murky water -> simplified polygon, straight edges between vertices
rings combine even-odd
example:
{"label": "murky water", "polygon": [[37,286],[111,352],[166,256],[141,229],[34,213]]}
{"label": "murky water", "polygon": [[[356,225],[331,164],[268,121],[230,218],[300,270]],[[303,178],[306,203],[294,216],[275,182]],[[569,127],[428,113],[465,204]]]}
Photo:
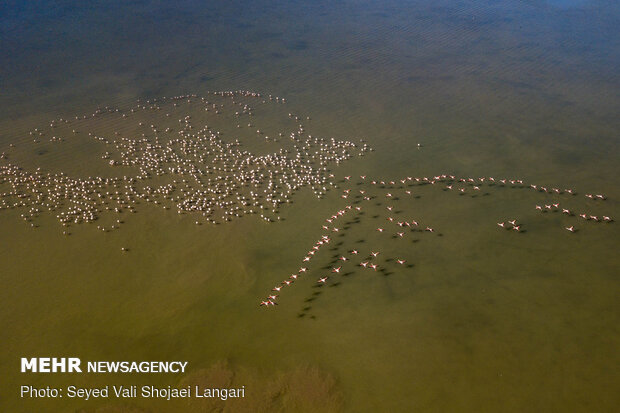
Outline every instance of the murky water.
{"label": "murky water", "polygon": [[[12,1],[0,7],[1,47],[0,148],[15,164],[78,176],[112,173],[97,142],[76,141],[33,143],[28,132],[60,117],[67,118],[106,106],[128,108],[141,99],[225,90],[252,90],[288,99],[281,112],[257,112],[255,122],[274,132],[290,127],[287,112],[303,115],[307,134],[368,142],[375,151],[330,168],[338,187],[321,200],[308,188],[297,191],[273,224],[251,216],[220,225],[195,225],[195,218],[142,202],[116,232],[96,231],[96,224],[73,225],[67,237],[53,214],[41,214],[34,229],[21,219],[22,210],[0,210],[0,258],[2,333],[0,404],[3,411],[71,411],[121,405],[126,411],[211,411],[223,406],[232,411],[613,411],[619,400],[614,390],[618,377],[618,224],[584,222],[558,213],[541,214],[533,205],[557,200],[571,209],[619,219],[617,174],[620,89],[619,7],[613,2],[561,1],[519,3],[439,2],[228,2],[216,5],[189,0],[173,7],[167,2],[122,2],[86,7],[80,2],[28,5]],[[546,195],[524,188],[483,187],[480,196],[460,195],[429,185],[410,189],[418,198],[393,201],[403,215],[432,225],[440,234],[413,233],[411,242],[380,238],[373,215],[384,221],[386,202],[369,204],[367,216],[339,235],[331,234],[341,250],[318,254],[307,276],[280,294],[277,308],[258,307],[272,287],[298,270],[305,255],[321,235],[325,220],[354,199],[341,199],[342,189],[356,190],[360,175],[384,181],[438,175],[519,179],[529,184],[575,189],[576,197]],[[204,383],[246,386],[247,400],[204,406],[139,399],[133,401],[19,400],[18,384],[39,386]],[[20,356],[75,355],[87,360],[188,359],[189,376],[21,375],[17,368]],[[358,270],[318,289],[315,282],[335,255],[358,248],[365,253],[379,245],[383,254],[406,258],[408,265],[385,264],[388,273]],[[495,223],[516,217],[527,231],[519,234],[498,229]],[[278,142],[246,141],[252,151],[271,150]],[[88,126],[113,132],[120,122],[93,123]],[[219,122],[225,138],[236,133],[235,124]],[[585,193],[606,194],[605,202],[584,198]],[[575,224],[580,230],[572,235],[563,228]]]}

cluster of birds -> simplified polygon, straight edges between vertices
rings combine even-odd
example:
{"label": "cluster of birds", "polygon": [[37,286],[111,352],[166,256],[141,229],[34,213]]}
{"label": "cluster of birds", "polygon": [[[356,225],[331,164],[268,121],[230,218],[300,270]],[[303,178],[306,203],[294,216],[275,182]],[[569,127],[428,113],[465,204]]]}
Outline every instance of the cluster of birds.
{"label": "cluster of birds", "polygon": [[[404,219],[402,210],[405,206],[402,201],[414,195],[414,187],[434,187],[447,192],[453,191],[460,196],[468,192],[475,193],[483,188],[526,188],[555,196],[577,196],[577,192],[571,189],[548,188],[544,186],[526,184],[520,179],[497,179],[493,177],[463,178],[447,174],[443,174],[430,177],[416,177],[410,176],[394,181],[368,180],[366,175],[361,175],[358,180],[352,180],[352,176],[346,176],[341,181],[343,188],[341,198],[350,203],[327,218],[321,226],[323,233],[302,260],[304,266],[274,287],[266,299],[260,301],[260,306],[269,307],[277,305],[277,300],[283,288],[290,286],[303,274],[318,276],[316,283],[321,286],[327,284],[329,280],[344,272],[345,266],[379,271],[384,270],[386,266],[401,266],[408,262],[406,258],[395,255],[395,244],[387,244],[393,240],[405,239],[411,233],[419,233],[438,234],[433,227],[422,224],[417,220],[410,217]],[[388,249],[380,248],[371,249],[364,253],[352,248],[331,263],[330,268],[320,267],[318,271],[311,271],[309,265],[321,248],[330,243],[332,234],[343,235],[350,227],[349,222],[339,226],[343,216],[356,213],[358,223],[366,208],[365,204],[376,213],[376,207],[385,208],[383,213],[371,216],[384,223],[374,229],[388,238],[375,239],[383,247],[393,247]],[[561,207],[559,202],[553,200],[550,204],[536,205],[536,209],[544,213],[551,212],[560,212],[571,217],[580,217],[586,221],[612,223],[614,218],[604,215],[598,216],[585,212],[575,214],[569,209]],[[514,218],[497,223],[498,228],[514,232],[523,232],[523,224]],[[585,194],[586,198],[595,201],[603,201],[607,199],[603,194]],[[564,229],[573,233],[578,231],[574,224]],[[378,258],[381,253],[386,257],[384,261],[378,263]]]}
{"label": "cluster of birds", "polygon": [[[224,140],[222,132],[209,126],[211,122],[237,123],[238,130],[246,118],[251,129],[255,110],[252,104],[285,103],[285,98],[248,91],[209,92],[205,97],[186,95],[141,101],[128,110],[108,107],[101,108],[90,114],[68,119],[59,118],[52,121],[47,129],[37,128],[30,132],[31,143],[37,145],[46,140],[53,143],[89,139],[103,145],[105,150],[101,157],[118,176],[109,177],[95,176],[82,177],[68,176],[62,172],[27,171],[9,161],[12,143],[8,152],[2,153],[0,171],[0,209],[24,208],[22,218],[33,227],[37,226],[34,221],[43,211],[53,211],[63,226],[97,221],[105,213],[120,214],[126,211],[136,212],[136,205],[142,200],[177,212],[196,214],[196,224],[208,223],[217,224],[254,213],[267,222],[279,221],[279,206],[290,202],[296,190],[310,186],[317,197],[322,197],[334,185],[329,176],[329,167],[372,150],[366,143],[311,136],[307,133],[300,116],[289,113],[292,128],[271,138],[258,128],[250,140],[263,137],[261,141],[280,142],[274,151],[258,155],[246,149],[238,136]],[[123,222],[120,215],[97,227],[104,232],[118,229]]]}
{"label": "cluster of birds", "polygon": [[[343,186],[342,197],[348,204],[326,219],[320,236],[301,261],[308,266],[335,235],[343,236],[349,227],[338,223],[347,217],[360,221],[367,206],[384,205],[385,221],[375,228],[377,232],[396,240],[405,239],[412,233],[436,234],[435,229],[411,217],[403,219],[400,200],[412,196],[414,187],[433,187],[462,196],[493,188],[525,188],[557,198],[534,207],[542,213],[560,212],[570,217],[578,217],[587,222],[612,223],[613,217],[583,211],[575,212],[556,199],[577,196],[577,191],[524,183],[522,179],[497,179],[493,177],[458,177],[448,174],[423,177],[408,176],[395,181],[371,180],[365,174],[354,180],[349,175],[337,183],[331,167],[373,150],[366,143],[312,136],[307,132],[301,116],[288,113],[288,130],[269,134],[255,126],[253,120],[259,108],[274,108],[269,103],[280,105],[287,101],[283,98],[243,90],[208,93],[204,96],[186,95],[139,101],[128,109],[105,107],[88,114],[68,119],[59,118],[50,122],[49,127],[31,130],[26,143],[35,146],[87,141],[96,146],[111,176],[70,176],[62,172],[23,169],[12,161],[15,144],[0,154],[0,210],[22,209],[21,218],[35,228],[35,219],[45,212],[53,212],[63,227],[98,221],[97,229],[106,232],[118,229],[124,222],[122,214],[136,212],[137,205],[143,201],[195,217],[197,226],[203,223],[220,224],[252,213],[269,222],[279,221],[280,206],[290,203],[296,191],[309,186],[319,199],[332,189]],[[350,266],[385,273],[389,265],[405,265],[407,258],[376,248],[363,252],[353,249],[342,252],[318,278],[317,285],[326,285]],[[315,274],[306,265],[274,287],[260,306],[275,307],[281,289],[293,285],[303,274]],[[499,228],[512,232],[524,232],[523,225],[517,217],[496,223]],[[231,138],[212,124],[235,125]],[[584,194],[589,201],[606,201],[604,194]],[[563,228],[573,233],[578,231],[577,223]],[[62,233],[70,235],[66,227]]]}

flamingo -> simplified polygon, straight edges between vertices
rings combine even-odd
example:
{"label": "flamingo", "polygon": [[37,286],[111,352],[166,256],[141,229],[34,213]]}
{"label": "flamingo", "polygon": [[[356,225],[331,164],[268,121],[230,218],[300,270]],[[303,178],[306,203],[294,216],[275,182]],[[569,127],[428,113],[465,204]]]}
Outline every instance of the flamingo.
{"label": "flamingo", "polygon": [[336,267],[338,268],[333,268],[332,271],[334,273],[339,273],[342,267]]}
{"label": "flamingo", "polygon": [[407,260],[403,260],[399,259],[397,261],[398,264],[403,265],[406,261]]}
{"label": "flamingo", "polygon": [[569,226],[571,227],[565,227],[565,229],[571,232],[575,232],[574,226]]}
{"label": "flamingo", "polygon": [[319,279],[317,282],[320,283],[325,283],[328,278],[327,275],[326,277],[320,278]]}

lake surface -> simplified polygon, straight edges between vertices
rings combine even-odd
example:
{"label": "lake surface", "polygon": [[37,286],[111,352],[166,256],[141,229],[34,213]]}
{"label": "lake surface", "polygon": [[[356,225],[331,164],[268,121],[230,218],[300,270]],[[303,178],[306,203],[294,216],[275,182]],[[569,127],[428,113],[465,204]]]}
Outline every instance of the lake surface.
{"label": "lake surface", "polygon": [[[81,177],[111,173],[98,145],[70,141],[36,146],[29,131],[49,126],[50,120],[88,114],[105,106],[127,110],[143,99],[231,90],[249,90],[286,98],[286,104],[256,111],[254,123],[266,131],[291,130],[289,113],[298,114],[310,135],[369,143],[373,152],[330,167],[336,187],[320,200],[306,187],[281,208],[281,221],[268,224],[254,215],[218,225],[195,225],[193,217],[141,203],[118,231],[103,233],[91,225],[73,225],[67,237],[51,212],[41,214],[34,229],[20,218],[21,209],[0,210],[0,309],[2,332],[0,410],[7,411],[334,411],[361,412],[532,411],[614,411],[620,401],[617,394],[619,337],[618,223],[584,221],[558,213],[541,214],[533,206],[557,200],[526,188],[482,187],[487,196],[459,195],[427,185],[410,189],[419,198],[397,201],[396,208],[436,227],[441,236],[420,233],[417,241],[399,245],[375,232],[387,204],[373,201],[361,222],[334,239],[342,251],[380,246],[384,255],[403,255],[410,264],[381,273],[360,270],[318,289],[315,281],[332,257],[326,252],[307,277],[282,291],[278,307],[264,308],[258,305],[276,284],[298,270],[303,258],[321,235],[325,220],[353,199],[341,199],[342,189],[358,190],[359,175],[389,183],[410,176],[504,177],[542,186],[574,189],[577,195],[560,199],[574,210],[619,219],[620,7],[613,1],[553,1],[544,2],[414,1],[275,2],[121,1],[85,5],[76,1],[28,3],[13,0],[0,5],[0,150],[9,158],[1,161]],[[98,386],[117,384],[190,385],[246,386],[246,400],[208,403],[152,400],[20,400],[19,384]],[[85,360],[188,360],[188,375],[20,375],[19,358],[37,356],[77,356]],[[250,140],[252,129],[221,121],[223,135]],[[112,134],[120,121],[83,122],[80,128]],[[498,229],[496,223],[517,216],[526,230],[519,234]],[[252,151],[272,150],[277,143],[253,143]],[[584,194],[605,194],[605,201],[586,198]],[[563,228],[574,224],[579,230],[572,234]]]}

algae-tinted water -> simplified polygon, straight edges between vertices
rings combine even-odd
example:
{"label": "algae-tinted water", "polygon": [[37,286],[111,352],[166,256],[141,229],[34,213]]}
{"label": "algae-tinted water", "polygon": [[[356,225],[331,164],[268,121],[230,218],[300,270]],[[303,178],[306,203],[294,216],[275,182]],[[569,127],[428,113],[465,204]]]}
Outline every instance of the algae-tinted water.
{"label": "algae-tinted water", "polygon": [[[76,226],[67,238],[51,216],[42,216],[35,230],[24,224],[16,210],[1,212],[0,256],[2,340],[1,409],[8,411],[71,411],[117,405],[118,401],[20,400],[19,384],[89,386],[122,383],[165,385],[186,381],[246,385],[246,406],[227,401],[229,410],[331,411],[612,411],[617,404],[618,292],[617,223],[586,227],[574,235],[566,232],[559,218],[542,218],[532,209],[538,198],[528,191],[503,191],[487,197],[450,197],[430,190],[408,208],[441,228],[443,236],[412,244],[407,267],[386,277],[360,272],[308,302],[316,290],[309,279],[292,287],[275,309],[257,307],[271,287],[299,268],[301,259],[320,234],[323,221],[344,203],[336,192],[319,201],[305,189],[282,211],[283,221],[271,225],[250,217],[228,224],[195,226],[192,219],[143,205],[119,231],[103,234],[88,226]],[[320,136],[364,138],[376,151],[332,170],[339,176],[364,174],[385,179],[451,173],[461,176],[514,177],[539,184],[607,194],[608,200],[596,204],[580,197],[578,206],[618,218],[619,40],[619,9],[613,2],[488,2],[438,2],[229,2],[217,5],[198,2],[123,2],[84,6],[81,2],[5,3],[0,9],[1,50],[0,145],[22,165],[90,174],[97,158],[88,146],[57,146],[44,153],[27,152],[28,131],[55,118],[90,112],[100,106],[130,106],[136,99],[220,90],[253,90],[285,97],[291,112],[309,115],[308,132]],[[17,371],[20,356],[76,355],[85,360],[188,359],[191,376],[22,375]],[[528,231],[516,237],[496,230],[494,222],[516,215],[526,218]],[[176,411],[200,406],[137,400],[128,404],[156,411]],[[373,222],[363,222],[354,234],[375,233]],[[283,118],[272,116],[263,120],[279,130]]]}

